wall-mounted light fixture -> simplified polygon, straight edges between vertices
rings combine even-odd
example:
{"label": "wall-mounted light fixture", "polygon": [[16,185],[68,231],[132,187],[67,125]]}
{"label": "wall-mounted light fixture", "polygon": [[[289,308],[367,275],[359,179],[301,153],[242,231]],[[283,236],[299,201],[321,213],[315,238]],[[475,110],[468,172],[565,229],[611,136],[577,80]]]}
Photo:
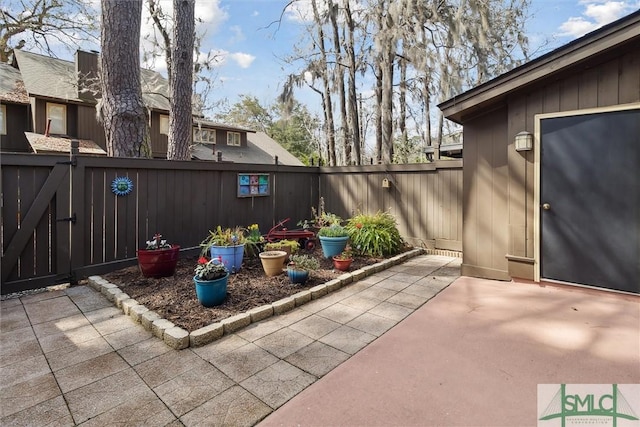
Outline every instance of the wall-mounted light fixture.
{"label": "wall-mounted light fixture", "polygon": [[523,131],[518,133],[515,137],[515,151],[528,151],[532,150],[533,146],[533,134]]}

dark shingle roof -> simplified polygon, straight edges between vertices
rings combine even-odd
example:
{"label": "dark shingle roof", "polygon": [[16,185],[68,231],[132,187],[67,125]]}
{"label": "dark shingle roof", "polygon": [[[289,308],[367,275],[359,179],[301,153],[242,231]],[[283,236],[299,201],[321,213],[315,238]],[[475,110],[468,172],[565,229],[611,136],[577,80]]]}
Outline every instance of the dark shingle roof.
{"label": "dark shingle roof", "polygon": [[28,96],[21,78],[19,70],[7,64],[0,63],[0,101],[4,101],[13,103],[28,104],[29,100]]}
{"label": "dark shingle roof", "polygon": [[[74,62],[59,59],[16,49],[15,54],[17,63],[27,92],[32,96],[38,96],[76,102],[88,102],[77,97],[77,80]],[[154,70],[141,69],[141,83],[144,103],[149,109],[169,111],[168,90],[168,81]]]}
{"label": "dark shingle roof", "polygon": [[200,144],[196,145],[192,148],[193,157],[200,160],[217,160],[217,151],[221,152],[223,161],[228,162],[254,164],[274,164],[275,160],[274,157],[277,156],[279,164],[292,166],[305,166],[301,161],[286,150],[278,143],[263,132],[256,132],[255,134],[247,133],[247,147],[242,147],[228,146],[224,144],[215,144],[216,154],[213,153],[213,146]]}

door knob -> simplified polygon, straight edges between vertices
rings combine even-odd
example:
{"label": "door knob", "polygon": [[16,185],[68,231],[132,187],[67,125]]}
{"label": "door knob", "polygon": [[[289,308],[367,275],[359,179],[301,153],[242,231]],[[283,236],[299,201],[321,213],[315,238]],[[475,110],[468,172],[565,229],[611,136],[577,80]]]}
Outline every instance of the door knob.
{"label": "door knob", "polygon": [[544,203],[542,206],[543,210],[550,210],[551,208],[550,204],[548,203]]}

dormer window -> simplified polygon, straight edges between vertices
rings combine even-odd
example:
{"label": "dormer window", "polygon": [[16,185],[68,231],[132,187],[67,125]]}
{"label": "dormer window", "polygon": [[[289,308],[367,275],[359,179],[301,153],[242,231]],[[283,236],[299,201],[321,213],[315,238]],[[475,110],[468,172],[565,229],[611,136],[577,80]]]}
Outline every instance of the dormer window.
{"label": "dormer window", "polygon": [[46,103],[46,112],[47,124],[50,119],[51,123],[49,129],[50,134],[67,135],[66,116],[66,106],[62,104]]}
{"label": "dormer window", "polygon": [[227,145],[232,146],[240,146],[241,144],[241,140],[240,133],[238,132],[227,132]]}
{"label": "dormer window", "polygon": [[193,133],[193,143],[210,144],[216,144],[216,131],[213,129],[206,129],[194,128]]}

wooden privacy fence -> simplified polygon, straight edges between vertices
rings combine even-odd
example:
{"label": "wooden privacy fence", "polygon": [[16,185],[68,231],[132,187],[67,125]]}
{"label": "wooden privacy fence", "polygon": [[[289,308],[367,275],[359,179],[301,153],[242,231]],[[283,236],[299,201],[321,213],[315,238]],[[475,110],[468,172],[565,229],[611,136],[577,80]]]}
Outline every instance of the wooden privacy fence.
{"label": "wooden privacy fence", "polygon": [[334,167],[320,167],[320,194],[324,199],[326,209],[343,217],[347,218],[359,212],[372,213],[379,211],[388,211],[396,218],[401,234],[411,245],[458,251],[462,251],[462,160],[446,160],[423,164]]}
{"label": "wooden privacy fence", "polygon": [[[2,242],[2,294],[41,287],[103,273],[135,263],[136,251],[158,231],[170,242],[195,252],[209,230],[219,225],[224,227],[258,225],[264,234],[281,219],[290,218],[287,227],[294,228],[299,220],[311,218],[311,206],[317,207],[320,196],[324,197],[326,209],[347,218],[355,211],[372,212],[388,210],[397,217],[401,232],[412,243],[451,249],[461,249],[462,170],[460,161],[440,162],[434,164],[325,168],[137,159],[2,153],[2,221],[0,238]],[[257,173],[268,182],[267,196],[238,197],[240,180]],[[119,196],[113,193],[111,186],[116,177],[127,177],[134,185],[130,194]],[[383,178],[389,179],[390,188],[382,188]]]}

